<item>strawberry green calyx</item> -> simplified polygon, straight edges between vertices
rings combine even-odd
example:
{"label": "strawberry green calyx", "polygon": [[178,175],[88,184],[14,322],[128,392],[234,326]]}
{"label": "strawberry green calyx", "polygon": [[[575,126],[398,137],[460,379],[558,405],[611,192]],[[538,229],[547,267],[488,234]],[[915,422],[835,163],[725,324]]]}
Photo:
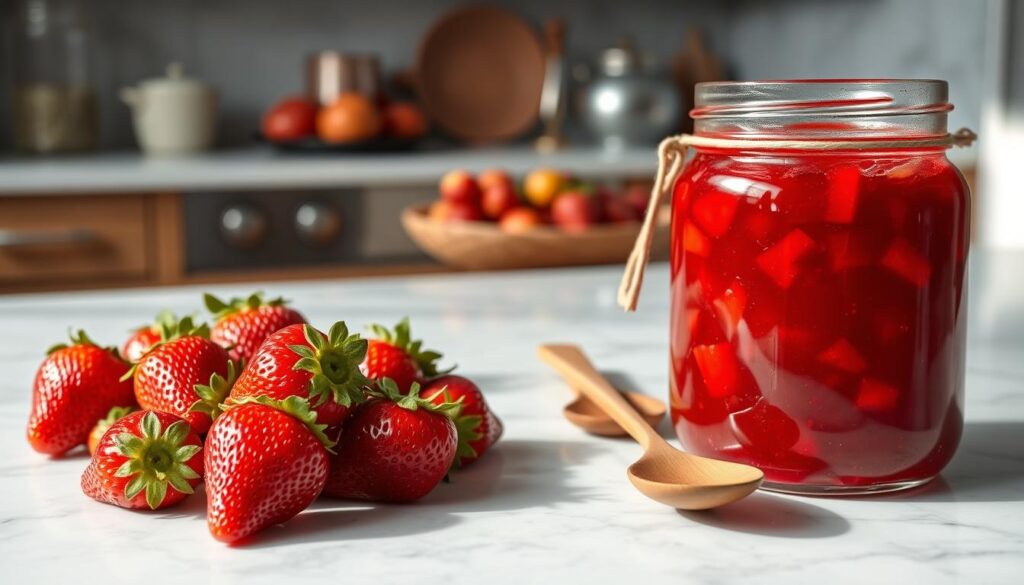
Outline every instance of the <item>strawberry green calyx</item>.
{"label": "strawberry green calyx", "polygon": [[153,329],[157,331],[162,331],[164,327],[174,327],[178,323],[179,319],[171,310],[163,309],[156,314],[153,321],[147,324],[141,325],[128,331],[132,333],[142,330],[149,329]]}
{"label": "strawberry green calyx", "polygon": [[133,406],[114,406],[104,418],[97,421],[97,426],[102,426],[104,431],[116,422],[127,415],[137,410],[137,408]]}
{"label": "strawberry green calyx", "polygon": [[255,310],[265,306],[282,306],[287,304],[286,300],[280,297],[274,298],[269,300],[265,300],[262,292],[255,292],[245,298],[232,298],[226,302],[209,293],[203,295],[204,304],[210,313],[214,314],[214,319],[218,321],[227,316],[245,310]]}
{"label": "strawberry green calyx", "polygon": [[177,339],[196,336],[197,337],[209,338],[210,334],[209,326],[205,323],[196,324],[193,320],[191,316],[186,316],[179,320],[160,323],[161,337],[161,343],[165,343]]}
{"label": "strawberry green calyx", "polygon": [[200,476],[186,463],[202,449],[199,445],[184,444],[191,430],[186,421],[178,421],[163,429],[156,415],[149,411],[141,420],[138,428],[139,436],[127,432],[119,434],[114,439],[118,452],[128,460],[117,469],[114,476],[124,478],[132,477],[125,487],[125,497],[130,500],[144,491],[147,504],[152,509],[156,509],[164,499],[169,485],[181,493],[190,494],[194,491],[188,480],[196,479]]}
{"label": "strawberry green calyx", "polygon": [[244,367],[241,362],[236,368],[235,361],[228,360],[227,376],[223,377],[216,373],[211,374],[209,385],[195,385],[194,389],[199,398],[189,407],[189,412],[202,412],[208,414],[211,420],[215,420],[224,410],[224,404],[237,378],[237,374]]}
{"label": "strawberry green calyx", "polygon": [[438,370],[437,363],[443,355],[437,351],[422,349],[422,340],[412,340],[409,318],[405,316],[392,330],[380,324],[374,324],[369,327],[376,338],[404,350],[418,363],[421,371],[426,378],[430,378],[449,373],[454,370],[455,366],[443,371]]}
{"label": "strawberry green calyx", "polygon": [[64,343],[55,344],[47,349],[46,354],[48,356],[60,350],[79,345],[99,347],[104,350],[112,353],[120,359],[119,353],[115,347],[104,347],[95,342],[85,331],[80,329],[76,331],[69,329],[68,333],[70,344]]}
{"label": "strawberry green calyx", "polygon": [[457,401],[450,401],[446,393],[444,402],[438,404],[429,399],[420,396],[420,383],[413,382],[407,394],[402,394],[394,380],[384,377],[370,393],[373,396],[390,400],[399,406],[408,410],[415,411],[422,408],[442,415],[456,421],[461,413],[463,398],[460,397]]}
{"label": "strawberry green calyx", "polygon": [[465,415],[455,417],[454,421],[456,428],[458,441],[456,455],[452,467],[456,469],[461,468],[463,459],[475,459],[478,455],[476,451],[469,443],[481,439],[483,435],[479,430],[483,417],[479,415]]}
{"label": "strawberry green calyx", "polygon": [[308,324],[303,326],[304,336],[309,345],[290,345],[290,349],[301,357],[292,368],[306,371],[312,374],[309,391],[309,397],[314,407],[322,405],[329,397],[341,406],[349,406],[365,401],[364,390],[371,382],[360,371],[359,366],[366,354],[368,343],[357,334],[350,334],[344,321],[338,321],[331,328],[328,335],[324,335]]}
{"label": "strawberry green calyx", "polygon": [[[175,340],[187,337],[201,337],[209,340],[210,334],[209,326],[205,323],[195,324],[191,316],[186,316],[175,322],[166,322],[160,324],[161,334],[161,340],[150,347],[144,355],[147,355],[163,345]],[[140,363],[136,361],[131,367],[120,379],[122,381],[132,378]]]}
{"label": "strawberry green calyx", "polygon": [[330,440],[324,432],[328,425],[316,423],[317,415],[311,408],[308,400],[297,396],[290,396],[283,400],[276,400],[264,395],[258,396],[247,396],[232,400],[230,407],[233,408],[245,404],[259,404],[279,410],[295,418],[304,424],[323,445],[326,450],[332,453],[336,442]]}

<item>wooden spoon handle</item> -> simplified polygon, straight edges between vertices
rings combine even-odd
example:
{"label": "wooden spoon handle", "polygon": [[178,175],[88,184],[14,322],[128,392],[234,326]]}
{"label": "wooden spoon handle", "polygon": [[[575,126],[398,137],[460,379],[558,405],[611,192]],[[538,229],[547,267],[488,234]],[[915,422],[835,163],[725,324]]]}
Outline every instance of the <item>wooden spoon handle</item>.
{"label": "wooden spoon handle", "polygon": [[602,375],[598,372],[578,346],[567,344],[543,344],[538,349],[539,357],[559,373],[572,386],[579,389],[592,400],[647,450],[658,443],[664,441],[641,416]]}

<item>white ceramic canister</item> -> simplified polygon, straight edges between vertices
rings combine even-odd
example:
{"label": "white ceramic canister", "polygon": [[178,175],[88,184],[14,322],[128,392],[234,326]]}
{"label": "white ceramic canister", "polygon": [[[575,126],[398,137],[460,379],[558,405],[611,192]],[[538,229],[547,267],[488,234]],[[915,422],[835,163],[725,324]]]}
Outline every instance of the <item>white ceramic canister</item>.
{"label": "white ceramic canister", "polygon": [[181,63],[172,63],[167,68],[167,76],[142,81],[135,87],[123,88],[120,93],[121,98],[131,109],[137,142],[147,155],[164,156],[183,155],[203,151],[212,144],[215,131],[217,110],[217,95],[214,89],[200,80],[185,77]]}

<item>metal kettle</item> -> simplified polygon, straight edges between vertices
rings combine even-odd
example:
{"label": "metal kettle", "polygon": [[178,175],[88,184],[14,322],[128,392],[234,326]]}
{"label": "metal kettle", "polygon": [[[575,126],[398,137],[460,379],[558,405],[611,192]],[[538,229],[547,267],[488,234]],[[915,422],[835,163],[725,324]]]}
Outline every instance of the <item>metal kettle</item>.
{"label": "metal kettle", "polygon": [[678,91],[668,76],[659,74],[627,41],[618,46],[602,51],[593,67],[582,65],[574,68],[574,76],[580,84],[576,92],[575,107],[577,118],[584,128],[608,149],[620,149],[627,146],[655,144],[678,128],[683,108]]}

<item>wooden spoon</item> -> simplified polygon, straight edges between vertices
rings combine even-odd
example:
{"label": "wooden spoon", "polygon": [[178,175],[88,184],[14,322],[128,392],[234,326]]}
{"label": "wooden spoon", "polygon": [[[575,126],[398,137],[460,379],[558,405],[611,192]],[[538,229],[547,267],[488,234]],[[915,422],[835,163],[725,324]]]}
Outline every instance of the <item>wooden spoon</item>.
{"label": "wooden spoon", "polygon": [[[626,431],[599,406],[578,388],[572,387],[576,398],[566,405],[563,410],[565,418],[588,433],[603,436],[618,437],[628,435]],[[652,428],[657,428],[666,413],[666,405],[658,399],[636,392],[624,391],[620,393],[631,407],[637,411]]]}
{"label": "wooden spoon", "polygon": [[675,508],[687,510],[710,509],[736,501],[750,494],[759,487],[763,479],[763,472],[751,466],[706,458],[682,452],[668,444],[597,371],[578,347],[573,345],[546,344],[539,347],[539,357],[555,369],[572,386],[579,388],[623,427],[645,449],[645,454],[628,468],[627,476],[636,488],[649,498]]}

